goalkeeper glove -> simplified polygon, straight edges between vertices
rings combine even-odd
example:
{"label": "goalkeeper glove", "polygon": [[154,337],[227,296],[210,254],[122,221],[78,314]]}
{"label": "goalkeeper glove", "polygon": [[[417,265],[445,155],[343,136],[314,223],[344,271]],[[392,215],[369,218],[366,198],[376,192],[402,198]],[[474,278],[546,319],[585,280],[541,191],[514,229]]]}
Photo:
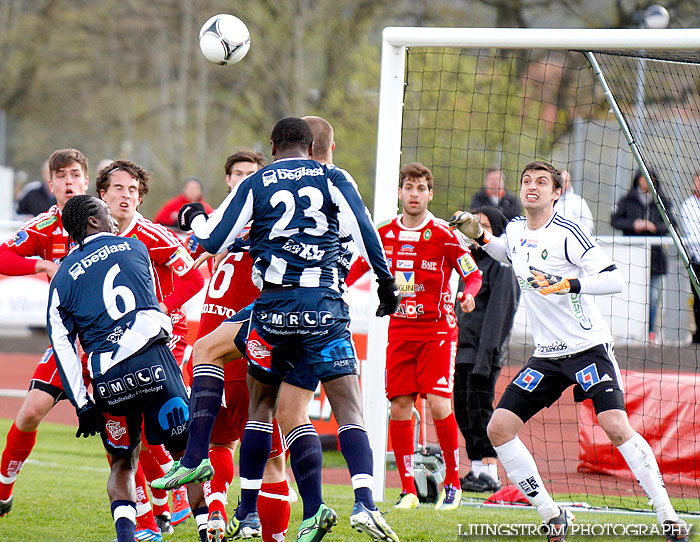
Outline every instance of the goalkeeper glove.
{"label": "goalkeeper glove", "polygon": [[394,278],[387,279],[377,279],[378,286],[377,293],[380,301],[379,306],[376,312],[376,316],[380,317],[393,314],[396,312],[400,304],[400,299],[398,290]]}
{"label": "goalkeeper glove", "polygon": [[458,229],[466,236],[476,241],[479,245],[483,245],[489,242],[491,235],[488,231],[484,230],[480,223],[479,218],[474,214],[467,212],[457,211],[450,219],[448,224],[451,229]]}
{"label": "goalkeeper glove", "polygon": [[104,423],[104,417],[101,410],[88,398],[88,402],[82,407],[76,410],[79,422],[77,431],[76,432],[76,438],[92,436],[98,433],[102,430]]}
{"label": "goalkeeper glove", "polygon": [[178,213],[178,227],[183,231],[190,231],[192,222],[195,217],[199,215],[203,215],[207,218],[207,214],[202,203],[198,202],[190,202],[181,207]]}
{"label": "goalkeeper glove", "polygon": [[570,279],[564,278],[539,270],[530,265],[530,270],[533,276],[526,279],[532,289],[537,289],[543,295],[547,295],[553,293],[557,294],[576,293],[580,293],[580,281],[574,278]]}

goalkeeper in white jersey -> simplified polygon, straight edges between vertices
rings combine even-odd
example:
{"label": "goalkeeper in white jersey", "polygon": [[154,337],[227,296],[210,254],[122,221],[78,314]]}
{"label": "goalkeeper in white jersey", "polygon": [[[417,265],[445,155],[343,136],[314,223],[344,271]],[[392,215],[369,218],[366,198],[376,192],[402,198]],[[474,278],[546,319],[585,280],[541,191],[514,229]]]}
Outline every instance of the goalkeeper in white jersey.
{"label": "goalkeeper in white jersey", "polygon": [[575,385],[574,396],[578,402],[591,397],[601,427],[620,452],[648,496],[664,529],[666,541],[688,541],[688,529],[672,507],[651,447],[630,425],[627,417],[619,369],[614,356],[611,334],[596,305],[588,295],[614,294],[621,292],[624,286],[623,277],[611,259],[578,223],[564,218],[554,211],[554,205],[561,195],[562,184],[560,171],[547,162],[531,162],[522,171],[520,197],[526,216],[512,219],[501,237],[496,238],[482,228],[477,217],[469,213],[457,213],[449,223],[478,243],[495,259],[511,263],[516,274],[532,326],[536,351],[507,387],[488,425],[488,435],[509,478],[537,510],[546,526],[549,541],[562,542],[574,518],[572,513],[560,508],[545,489],[533,457],[517,435],[522,426],[543,408],[551,406],[569,386]]}

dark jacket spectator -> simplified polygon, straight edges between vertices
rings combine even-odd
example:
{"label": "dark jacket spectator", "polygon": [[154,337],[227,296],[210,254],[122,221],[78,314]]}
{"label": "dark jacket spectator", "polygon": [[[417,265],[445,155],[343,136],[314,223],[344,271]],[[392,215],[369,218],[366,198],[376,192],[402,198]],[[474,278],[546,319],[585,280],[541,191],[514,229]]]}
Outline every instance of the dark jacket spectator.
{"label": "dark jacket spectator", "polygon": [[56,204],[56,200],[49,187],[50,179],[48,161],[42,166],[42,180],[33,181],[26,184],[22,189],[17,196],[16,213],[19,215],[27,215],[36,216],[41,213],[47,211],[51,206]]}
{"label": "dark jacket spectator", "polygon": [[[475,298],[475,310],[466,315],[456,303],[456,311],[459,331],[456,363],[474,365],[472,372],[484,376],[489,376],[492,367],[502,367],[508,355],[508,342],[511,332],[515,313],[520,295],[520,290],[514,272],[510,266],[497,261],[487,254],[482,247],[472,248],[472,254],[482,274],[482,286]],[[499,236],[504,233],[506,224],[505,216],[492,206],[478,207],[474,212],[482,213],[488,217],[492,227],[494,236]]]}
{"label": "dark jacket spectator", "polygon": [[[639,169],[634,174],[632,185],[628,193],[619,200],[611,218],[612,227],[619,230],[625,235],[632,236],[662,236],[668,234],[668,229],[655,202],[651,193],[648,188],[646,180]],[[651,250],[650,261],[651,275],[660,275],[667,273],[667,261],[664,249],[661,245],[652,245]],[[652,180],[667,210],[671,211],[671,202],[665,198],[661,192],[657,176],[654,171],[650,170]]]}

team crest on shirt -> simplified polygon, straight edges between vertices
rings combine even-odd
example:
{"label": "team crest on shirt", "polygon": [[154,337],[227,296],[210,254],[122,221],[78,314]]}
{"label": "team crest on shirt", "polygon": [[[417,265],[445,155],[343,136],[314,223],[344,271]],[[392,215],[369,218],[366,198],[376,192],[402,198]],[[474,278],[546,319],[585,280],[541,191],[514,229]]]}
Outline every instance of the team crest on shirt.
{"label": "team crest on shirt", "polygon": [[431,238],[432,234],[431,230],[427,228],[423,234],[423,239],[427,241]]}
{"label": "team crest on shirt", "polygon": [[541,256],[542,260],[546,260],[548,256],[548,251],[545,249],[542,250]]}

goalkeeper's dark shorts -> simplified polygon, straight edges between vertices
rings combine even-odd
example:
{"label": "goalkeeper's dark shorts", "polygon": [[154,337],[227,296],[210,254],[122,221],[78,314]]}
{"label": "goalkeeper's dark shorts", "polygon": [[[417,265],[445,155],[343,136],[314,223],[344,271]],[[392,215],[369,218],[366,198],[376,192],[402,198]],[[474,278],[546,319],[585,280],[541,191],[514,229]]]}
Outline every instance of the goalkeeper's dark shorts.
{"label": "goalkeeper's dark shorts", "polygon": [[525,422],[544,408],[549,407],[557,401],[568,387],[575,384],[574,399],[578,402],[588,398],[592,399],[596,413],[614,409],[625,410],[623,391],[619,369],[613,353],[613,347],[610,343],[595,346],[579,353],[553,358],[531,357],[506,388],[498,406],[514,413]]}

